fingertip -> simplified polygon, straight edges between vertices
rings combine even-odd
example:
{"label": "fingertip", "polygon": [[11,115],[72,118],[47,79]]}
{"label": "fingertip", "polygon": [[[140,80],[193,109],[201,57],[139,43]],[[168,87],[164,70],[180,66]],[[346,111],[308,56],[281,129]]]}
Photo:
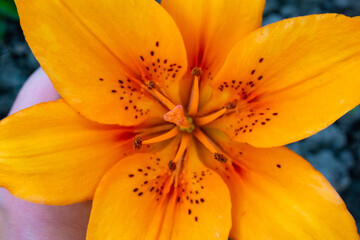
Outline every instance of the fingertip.
{"label": "fingertip", "polygon": [[36,104],[43,102],[54,101],[60,98],[60,95],[57,93],[48,77],[42,68],[38,68],[28,79],[24,84],[15,100],[9,113],[10,115],[22,109],[27,108]]}

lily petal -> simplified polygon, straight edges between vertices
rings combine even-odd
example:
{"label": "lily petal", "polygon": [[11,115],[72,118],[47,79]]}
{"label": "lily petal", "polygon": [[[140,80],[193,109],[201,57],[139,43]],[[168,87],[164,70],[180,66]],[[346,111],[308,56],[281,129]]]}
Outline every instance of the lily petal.
{"label": "lily petal", "polygon": [[269,236],[275,239],[325,239],[329,240],[346,239],[359,239],[354,219],[347,210],[345,205],[337,193],[320,173],[313,169],[311,165],[295,153],[284,147],[269,149],[257,149],[246,145],[235,149],[244,153],[237,158],[247,169],[237,169],[233,173],[230,183],[233,196],[233,210],[234,222],[231,235],[235,239],[265,239]]}
{"label": "lily petal", "polygon": [[156,84],[157,90],[161,92],[174,102],[180,102],[180,83],[181,77],[187,68],[186,53],[181,35],[175,23],[166,11],[154,1],[149,0],[127,1],[119,1],[107,0],[103,1],[87,0],[72,1],[66,0],[45,1],[41,0],[17,0],[16,2],[20,16],[21,24],[28,43],[45,71],[53,83],[55,88],[66,101],[89,119],[106,124],[118,124],[126,126],[136,125],[150,118],[161,118],[166,111],[149,93],[146,81],[152,81]]}
{"label": "lily petal", "polygon": [[161,4],[171,15],[175,20],[182,34],[186,46],[189,68],[200,67],[204,72],[202,78],[201,85],[200,106],[204,105],[208,100],[211,92],[206,81],[213,78],[216,75],[223,64],[229,52],[237,42],[253,31],[261,26],[263,12],[265,4],[265,0],[254,0],[250,1],[244,0],[222,1],[214,0],[199,0],[193,1],[171,0],[162,0]]}
{"label": "lily petal", "polygon": [[200,67],[204,70],[210,69],[214,73],[221,68],[222,64],[225,60],[227,55],[234,45],[245,36],[256,29],[261,26],[262,17],[265,1],[261,0],[248,1],[242,0],[227,1],[207,0],[188,1],[174,0],[162,0],[161,4],[171,15],[175,20],[183,36],[187,52],[189,67]]}
{"label": "lily petal", "polygon": [[[252,34],[233,49],[220,73],[213,83],[214,89],[213,98],[222,104],[236,100],[238,107],[235,112],[219,119],[210,126],[224,130],[233,139],[260,147],[280,146],[303,139],[323,129],[360,103],[360,95],[353,89],[360,89],[359,67],[360,61],[360,18],[351,18],[334,14],[324,14],[288,19],[262,28]],[[224,105],[212,106],[208,105],[206,111],[211,111]]]}
{"label": "lily petal", "polygon": [[126,141],[130,136],[124,129],[120,129],[118,126],[102,125],[90,121],[81,116],[60,99],[55,102],[42,103],[16,113],[1,121],[0,126],[0,186],[7,188],[14,195],[30,202],[58,205],[64,205],[92,199],[97,185],[104,173],[125,155],[132,153],[125,149],[131,147],[131,140],[127,146]]}
{"label": "lily petal", "polygon": [[179,240],[184,239],[227,239],[231,227],[230,204],[230,197],[227,187],[217,174],[201,165],[193,148],[190,152],[185,162],[186,170],[182,171],[178,180],[174,179],[166,165],[174,156],[179,140],[176,144],[172,143],[161,151],[150,154],[137,154],[124,159],[111,170],[101,181],[95,195],[88,231],[88,240],[101,239],[160,239],[164,240],[171,239]]}
{"label": "lily petal", "polygon": [[244,239],[250,240],[275,239],[289,239],[306,240],[317,239],[336,240],[340,239],[351,240],[359,238],[354,220],[340,197],[323,176],[317,171],[304,159],[286,147],[268,148],[256,148],[244,143],[236,143],[217,137],[218,142],[231,159],[230,163],[224,166],[218,165],[219,172],[229,187],[232,198],[232,210],[233,224],[230,236],[231,240]]}

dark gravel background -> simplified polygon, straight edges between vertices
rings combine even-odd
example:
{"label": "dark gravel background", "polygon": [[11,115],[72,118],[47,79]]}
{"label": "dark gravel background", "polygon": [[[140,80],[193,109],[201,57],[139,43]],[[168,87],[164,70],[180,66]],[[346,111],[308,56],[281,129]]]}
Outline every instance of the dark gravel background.
{"label": "dark gravel background", "polygon": [[[358,107],[347,114],[325,130],[305,140],[290,145],[289,147],[307,159],[317,169],[322,172],[341,195],[346,203],[348,208],[355,218],[360,229],[360,109]],[[0,41],[0,119],[6,116],[16,95],[26,78],[39,66],[24,40],[18,21],[0,17],[0,23],[6,26],[5,36]],[[287,18],[305,15],[323,13],[342,13],[348,16],[360,16],[360,0],[268,0],[264,14],[264,25],[278,21]]]}

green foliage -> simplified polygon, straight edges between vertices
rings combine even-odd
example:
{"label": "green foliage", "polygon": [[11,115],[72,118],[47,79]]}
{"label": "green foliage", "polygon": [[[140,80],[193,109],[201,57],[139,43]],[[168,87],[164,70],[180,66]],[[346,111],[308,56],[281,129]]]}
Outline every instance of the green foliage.
{"label": "green foliage", "polygon": [[13,0],[0,0],[0,22],[2,17],[7,18],[14,19],[12,20],[17,20],[19,19],[15,4]]}

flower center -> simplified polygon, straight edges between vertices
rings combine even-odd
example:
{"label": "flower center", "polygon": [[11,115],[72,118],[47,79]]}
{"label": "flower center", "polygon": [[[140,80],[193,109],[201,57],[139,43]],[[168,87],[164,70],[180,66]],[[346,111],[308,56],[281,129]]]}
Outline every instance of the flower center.
{"label": "flower center", "polygon": [[[186,114],[182,105],[175,105],[156,89],[156,84],[150,80],[146,84],[148,90],[161,102],[170,110],[162,116],[165,121],[169,123],[166,128],[162,128],[161,126],[152,128],[150,133],[148,129],[142,132],[140,131],[138,135],[134,140],[134,149],[140,149],[143,144],[151,144],[170,139],[177,136],[181,135],[181,141],[174,159],[170,161],[168,166],[171,172],[177,169],[178,164],[182,162],[182,159],[188,144],[192,136],[204,145],[209,151],[213,153],[214,159],[225,164],[227,162],[227,158],[219,146],[218,146],[207,136],[206,136],[201,127],[215,120],[225,114],[228,114],[236,110],[236,102],[232,102],[220,109],[208,115],[202,116],[197,116],[199,101],[200,91],[199,87],[200,79],[203,73],[202,69],[197,67],[192,69],[191,73],[193,77],[193,80],[191,92],[191,97],[189,103],[188,110]],[[148,138],[147,136],[151,136],[156,132],[155,128],[159,128],[157,136]]]}

